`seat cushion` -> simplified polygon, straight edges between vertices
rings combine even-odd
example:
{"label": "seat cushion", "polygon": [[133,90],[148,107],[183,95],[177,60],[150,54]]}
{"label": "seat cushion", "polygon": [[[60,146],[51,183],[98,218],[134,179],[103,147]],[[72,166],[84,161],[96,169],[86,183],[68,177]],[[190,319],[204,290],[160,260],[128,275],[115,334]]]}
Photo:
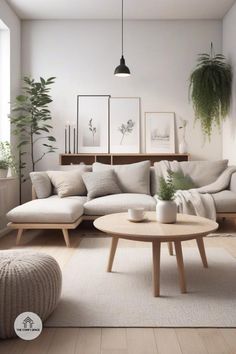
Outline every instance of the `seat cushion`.
{"label": "seat cushion", "polygon": [[229,190],[226,190],[213,194],[212,195],[214,199],[217,213],[218,212],[227,213],[227,212],[236,213],[236,193],[233,192]]}
{"label": "seat cushion", "polygon": [[7,217],[9,221],[16,223],[73,223],[82,215],[84,210],[83,206],[87,199],[86,197],[78,197],[76,196],[72,197],[60,198],[57,196],[53,196],[43,199],[39,199],[33,200],[24,204],[20,205],[8,212]]}
{"label": "seat cushion", "polygon": [[96,172],[113,169],[115,172],[120,188],[123,193],[150,194],[150,161],[142,161],[142,162],[120,165],[108,165],[97,162],[93,163],[93,171]]}
{"label": "seat cushion", "polygon": [[102,197],[89,201],[84,204],[84,213],[87,215],[103,215],[120,212],[124,212],[128,210],[128,208],[137,207],[143,207],[147,211],[154,211],[156,206],[156,202],[154,198],[149,195],[141,194],[121,193],[123,194],[116,194]]}

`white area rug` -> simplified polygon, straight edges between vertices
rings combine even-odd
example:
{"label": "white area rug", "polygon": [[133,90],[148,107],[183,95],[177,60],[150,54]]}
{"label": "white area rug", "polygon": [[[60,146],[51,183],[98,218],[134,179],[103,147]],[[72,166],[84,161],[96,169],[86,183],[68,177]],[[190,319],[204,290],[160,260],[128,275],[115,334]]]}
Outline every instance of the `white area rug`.
{"label": "white area rug", "polygon": [[92,238],[83,240],[63,272],[63,289],[60,303],[55,311],[46,323],[46,327],[236,327],[236,260],[222,248],[207,248],[207,254],[209,265],[208,269],[203,268],[197,248],[183,248],[188,293],[180,295],[176,262],[176,258],[168,255],[167,249],[163,248],[161,258],[161,298],[152,297],[152,256],[150,243],[145,248],[137,247],[118,247],[113,267],[114,273],[106,273],[106,267],[111,239],[99,239]]}

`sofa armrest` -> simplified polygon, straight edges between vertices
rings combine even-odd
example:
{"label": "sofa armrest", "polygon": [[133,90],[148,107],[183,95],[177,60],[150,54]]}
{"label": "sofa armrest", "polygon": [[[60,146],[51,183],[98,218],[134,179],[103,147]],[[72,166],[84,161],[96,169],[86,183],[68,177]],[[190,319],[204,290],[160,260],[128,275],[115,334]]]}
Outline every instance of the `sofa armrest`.
{"label": "sofa armrest", "polygon": [[236,172],[234,172],[231,177],[230,185],[229,188],[231,191],[236,193]]}

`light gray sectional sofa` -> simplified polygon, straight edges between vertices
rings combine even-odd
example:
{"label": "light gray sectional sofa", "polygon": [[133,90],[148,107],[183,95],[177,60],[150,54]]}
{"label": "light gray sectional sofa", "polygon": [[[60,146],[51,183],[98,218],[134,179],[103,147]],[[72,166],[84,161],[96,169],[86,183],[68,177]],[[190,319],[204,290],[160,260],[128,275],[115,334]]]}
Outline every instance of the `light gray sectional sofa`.
{"label": "light gray sectional sofa", "polygon": [[[123,212],[132,207],[142,207],[148,211],[154,211],[156,207],[156,200],[154,196],[158,191],[158,184],[159,180],[158,171],[159,167],[158,163],[152,168],[149,161],[127,165],[106,165],[99,163],[94,163],[91,167],[82,165],[74,166],[68,166],[66,170],[62,171],[34,172],[30,174],[33,186],[33,200],[28,202],[13,209],[7,214],[10,228],[18,229],[17,244],[19,243],[23,231],[27,229],[62,229],[67,247],[70,245],[68,230],[76,228],[83,220],[92,220],[99,216],[111,213]],[[227,167],[227,161],[208,162],[204,161],[190,161],[188,162],[180,162],[188,172],[197,187],[214,182]],[[217,213],[221,216],[236,216],[236,173],[233,173],[227,189],[213,195]],[[87,193],[86,185],[89,189]]]}

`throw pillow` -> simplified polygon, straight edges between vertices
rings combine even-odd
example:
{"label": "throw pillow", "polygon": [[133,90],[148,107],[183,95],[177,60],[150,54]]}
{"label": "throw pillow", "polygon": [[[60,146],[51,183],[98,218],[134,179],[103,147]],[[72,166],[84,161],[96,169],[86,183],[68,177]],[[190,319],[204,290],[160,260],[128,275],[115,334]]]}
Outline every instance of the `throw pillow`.
{"label": "throw pillow", "polygon": [[83,169],[67,171],[47,171],[47,173],[52,183],[55,188],[56,192],[60,198],[66,197],[69,196],[85,196],[86,194],[86,188],[83,181],[82,176],[83,173],[86,172],[86,167]]}
{"label": "throw pillow", "polygon": [[93,165],[93,171],[95,172],[107,170],[114,170],[115,174],[116,174],[118,183],[122,192],[127,193],[150,194],[150,161],[142,161],[142,162],[130,164],[118,165],[108,165],[96,162]]}
{"label": "throw pillow", "polygon": [[107,171],[93,172],[89,172],[85,173],[82,177],[87,189],[88,193],[88,200],[90,200],[94,198],[112,194],[118,194],[122,193],[122,192],[117,182],[116,176],[113,170],[108,170]]}
{"label": "throw pillow", "polygon": [[31,181],[35,190],[36,194],[38,199],[47,198],[52,194],[52,185],[50,179],[47,174],[46,172],[31,172],[30,175]]}

